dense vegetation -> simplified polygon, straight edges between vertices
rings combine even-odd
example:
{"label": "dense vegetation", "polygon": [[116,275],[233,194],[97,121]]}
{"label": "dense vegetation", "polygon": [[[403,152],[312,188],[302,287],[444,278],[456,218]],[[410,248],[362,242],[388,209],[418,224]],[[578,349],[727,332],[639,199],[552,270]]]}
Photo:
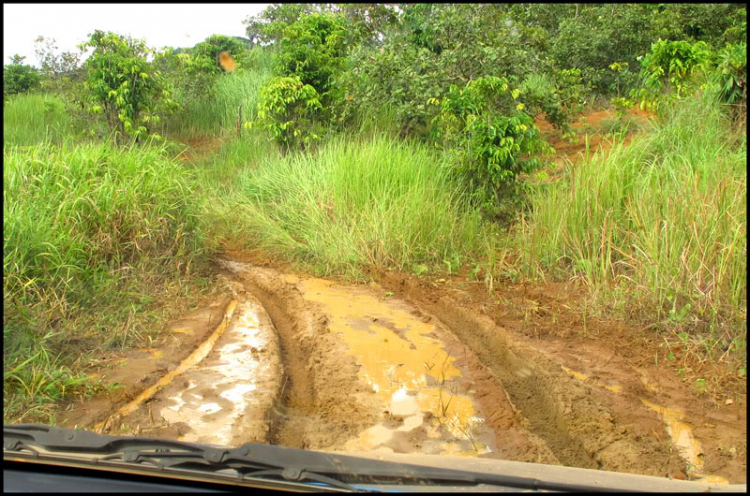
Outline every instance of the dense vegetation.
{"label": "dense vegetation", "polygon": [[[89,357],[108,347],[125,347],[154,336],[169,314],[162,304],[182,298],[186,306],[211,285],[210,260],[224,242],[256,249],[321,274],[361,279],[370,265],[423,274],[466,269],[489,285],[502,277],[577,279],[585,283],[599,311],[649,323],[658,330],[703,341],[707,352],[736,355],[738,372],[744,374],[746,327],[746,13],[744,5],[622,4],[278,4],[247,20],[247,38],[214,35],[190,48],[151,49],[145,41],[95,30],[80,46],[92,49],[91,57],[55,52],[54,40],[38,39],[39,70],[14,57],[4,69],[4,418],[51,420],[54,402],[97,387],[81,374]],[[537,125],[544,118],[568,140],[578,139],[571,126],[579,114],[601,107],[615,109],[614,129],[627,129],[633,106],[652,111],[652,119],[627,147],[619,140],[609,152],[588,153],[553,181],[542,180],[554,167],[554,151]],[[197,157],[184,143],[204,142],[213,154]]]}

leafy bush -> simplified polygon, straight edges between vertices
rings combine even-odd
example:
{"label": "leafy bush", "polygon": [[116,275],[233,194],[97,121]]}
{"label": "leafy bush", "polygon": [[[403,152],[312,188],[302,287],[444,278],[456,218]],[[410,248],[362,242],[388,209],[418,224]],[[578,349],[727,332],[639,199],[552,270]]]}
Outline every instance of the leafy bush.
{"label": "leafy bush", "polygon": [[347,27],[346,32],[349,42],[360,42],[369,46],[378,45],[381,37],[389,26],[396,24],[399,18],[397,13],[392,4],[272,4],[257,15],[249,17],[242,22],[247,25],[246,31],[252,43],[264,43],[277,42],[283,39],[286,27],[298,21],[304,16],[317,13],[341,14]]}
{"label": "leafy bush", "polygon": [[436,119],[438,136],[443,140],[445,150],[457,150],[458,171],[467,176],[475,189],[492,191],[496,196],[500,189],[511,184],[520,173],[531,171],[539,165],[539,159],[528,155],[550,151],[549,146],[540,139],[539,129],[533,124],[533,119],[523,111],[525,105],[516,101],[520,94],[520,90],[510,90],[507,79],[490,76],[470,81],[463,90],[453,85],[441,104],[441,112]]}
{"label": "leafy bush", "polygon": [[95,113],[103,113],[111,130],[116,131],[118,135],[125,134],[140,138],[147,136],[149,123],[156,123],[160,120],[159,113],[168,113],[176,107],[176,103],[171,99],[171,86],[162,80],[161,75],[146,58],[153,51],[147,47],[144,41],[130,39],[114,33],[105,33],[97,30],[82,47],[94,47],[94,52],[86,62],[88,73],[87,87],[91,97],[95,104],[90,110]]}
{"label": "leafy bush", "polygon": [[744,42],[736,44],[728,44],[718,55],[718,80],[720,87],[720,101],[730,104],[735,104],[739,103],[746,104],[747,82],[747,70],[746,66],[747,52],[747,44]]}
{"label": "leafy bush", "polygon": [[344,23],[341,16],[325,13],[313,13],[302,17],[297,21],[286,26],[276,58],[276,72],[280,75],[271,80],[261,91],[257,114],[260,124],[270,131],[275,140],[289,149],[300,144],[304,147],[319,139],[326,131],[326,124],[333,120],[332,102],[342,97],[342,91],[334,82],[342,66],[347,48]]}
{"label": "leafy bush", "polygon": [[342,17],[330,14],[310,14],[303,17],[298,21],[286,27],[280,45],[280,50],[277,56],[277,71],[280,75],[298,77],[303,84],[312,86],[321,96],[325,100],[329,98],[329,94],[334,88],[334,78],[342,66],[347,47],[345,37],[345,28]]}
{"label": "leafy bush", "polygon": [[567,69],[554,72],[552,76],[545,74],[527,74],[519,87],[521,94],[521,99],[527,107],[527,112],[535,115],[540,112],[544,112],[546,120],[555,127],[567,131],[572,116],[586,100],[591,89],[583,84],[581,69]]}
{"label": "leafy bush", "polygon": [[[584,81],[595,87],[603,96],[615,95],[618,85],[626,94],[640,85],[637,77],[637,59],[648,51],[652,43],[660,39],[669,41],[682,40],[691,43],[702,41],[713,46],[722,46],[725,41],[742,40],[741,26],[746,20],[746,13],[741,4],[562,4],[536,7],[519,6],[513,12],[523,23],[541,25],[548,31],[550,38],[550,53],[556,68],[581,68]],[[628,62],[630,67],[616,73],[609,69],[611,63],[618,62]]]}
{"label": "leafy bush", "polygon": [[346,69],[339,78],[340,84],[348,93],[342,103],[343,109],[339,112],[345,118],[354,115],[360,116],[370,114],[374,109],[391,108],[399,125],[402,135],[406,136],[429,130],[430,123],[437,112],[436,108],[427,104],[429,97],[441,98],[448,87],[446,79],[439,69],[439,65],[426,48],[420,48],[414,45],[388,44],[375,51],[363,48],[356,50],[348,60]]}
{"label": "leafy bush", "polygon": [[311,85],[303,83],[299,77],[274,77],[268,84],[261,89],[257,112],[259,124],[270,132],[274,139],[288,149],[295,147],[301,143],[307,145],[319,139],[324,130],[320,122],[320,113],[322,106],[319,93]]}
{"label": "leafy bush", "polygon": [[247,25],[246,32],[252,43],[264,43],[277,42],[283,38],[286,27],[299,20],[301,16],[322,12],[327,8],[327,4],[272,4],[256,16],[249,17],[242,22]]}
{"label": "leafy bush", "polygon": [[212,74],[218,74],[233,70],[226,67],[221,63],[221,54],[226,52],[232,59],[237,70],[247,65],[248,51],[246,45],[235,38],[222,35],[212,35],[202,42],[195,45],[190,54],[192,59],[189,68],[195,72],[202,72]]}
{"label": "leafy bush", "polygon": [[582,5],[571,10],[569,6],[558,5],[557,9],[564,10],[559,17],[554,38],[550,44],[550,53],[556,66],[563,69],[580,69],[584,81],[593,87],[601,94],[610,95],[616,93],[618,82],[628,90],[634,82],[629,70],[625,69],[619,74],[613,73],[608,67],[615,61],[629,62],[632,67],[636,65],[636,57],[646,51],[654,39],[652,32],[646,28],[655,14],[653,6],[643,4],[625,5],[605,4]]}
{"label": "leafy bush", "polygon": [[615,109],[616,115],[618,119],[623,119],[626,113],[632,108],[636,101],[621,97],[615,97],[611,102]]}
{"label": "leafy bush", "polygon": [[376,49],[361,48],[353,52],[340,79],[352,98],[345,103],[343,115],[366,114],[371,108],[391,107],[400,122],[402,134],[423,137],[429,134],[431,121],[436,115],[436,108],[425,103],[430,98],[442,99],[452,85],[464,86],[467,82],[486,76],[503,76],[512,84],[520,86],[525,77],[541,74],[549,81],[548,90],[537,94],[537,100],[528,102],[537,112],[545,111],[558,127],[565,125],[573,108],[585,99],[586,87],[582,84],[580,71],[576,69],[555,71],[544,53],[548,37],[543,29],[514,21],[503,5],[446,5],[420,4],[405,7],[401,24],[387,33],[383,46]]}
{"label": "leafy bush", "polygon": [[41,80],[41,76],[39,72],[31,66],[22,64],[24,57],[16,55],[12,58],[12,65],[5,65],[3,71],[3,91],[4,97],[33,90],[39,88]]}
{"label": "leafy bush", "polygon": [[651,52],[644,57],[641,62],[641,76],[643,80],[643,87],[631,93],[640,99],[642,108],[649,106],[657,106],[664,90],[673,90],[677,93],[669,93],[671,97],[678,99],[691,95],[699,88],[699,82],[695,76],[708,70],[712,61],[712,53],[709,46],[705,42],[671,41],[660,40],[651,46]]}

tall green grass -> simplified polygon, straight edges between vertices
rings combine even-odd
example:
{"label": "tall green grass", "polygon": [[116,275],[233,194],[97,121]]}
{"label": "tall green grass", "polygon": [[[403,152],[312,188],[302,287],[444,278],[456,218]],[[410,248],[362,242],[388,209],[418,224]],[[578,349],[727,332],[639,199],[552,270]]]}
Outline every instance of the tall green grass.
{"label": "tall green grass", "polygon": [[278,146],[269,139],[265,133],[258,130],[244,130],[239,137],[229,137],[217,150],[205,157],[195,161],[192,165],[195,169],[198,180],[206,192],[210,196],[222,197],[237,187],[238,177],[245,169],[254,168],[268,160],[273,160],[281,157],[281,151]]}
{"label": "tall green grass", "polygon": [[479,212],[467,209],[460,193],[449,181],[447,171],[440,163],[440,158],[426,147],[406,144],[380,135],[371,139],[355,140],[338,137],[321,146],[314,155],[296,154],[266,159],[257,169],[244,172],[238,179],[238,190],[224,201],[212,205],[210,213],[214,227],[237,242],[262,249],[275,256],[311,267],[321,275],[334,274],[357,277],[365,265],[411,270],[414,264],[442,264],[446,260],[464,260],[483,251],[486,229]]}
{"label": "tall green grass", "polygon": [[3,120],[4,144],[26,146],[35,144],[44,141],[55,143],[60,143],[75,132],[75,123],[69,114],[65,110],[64,102],[57,96],[46,94],[33,94],[20,94],[12,96],[4,106]]}
{"label": "tall green grass", "polygon": [[169,281],[180,280],[191,266],[193,274],[200,271],[208,254],[199,218],[200,203],[193,175],[158,147],[117,148],[105,143],[55,146],[45,143],[29,147],[6,146],[4,150],[4,334],[4,413],[11,416],[29,402],[39,404],[59,397],[66,385],[77,384],[78,378],[68,367],[82,352],[100,347],[128,345],[137,334],[122,321],[128,316],[147,311]]}
{"label": "tall green grass", "polygon": [[258,49],[251,50],[250,59],[251,66],[234,73],[227,73],[216,77],[215,85],[211,92],[198,98],[190,97],[181,93],[178,88],[174,97],[183,104],[183,109],[169,120],[168,132],[182,136],[211,135],[221,135],[235,131],[239,107],[242,106],[242,121],[255,120],[259,90],[271,76],[271,52]]}
{"label": "tall green grass", "polygon": [[520,225],[517,239],[518,251],[528,268],[539,277],[550,270],[583,278],[601,301],[648,320],[678,325],[687,331],[707,328],[734,338],[746,335],[747,268],[746,213],[746,136],[731,126],[717,105],[705,97],[682,102],[669,111],[667,120],[635,138],[628,147],[618,143],[606,154],[596,153],[575,166],[569,165],[564,179],[532,197],[533,215]]}

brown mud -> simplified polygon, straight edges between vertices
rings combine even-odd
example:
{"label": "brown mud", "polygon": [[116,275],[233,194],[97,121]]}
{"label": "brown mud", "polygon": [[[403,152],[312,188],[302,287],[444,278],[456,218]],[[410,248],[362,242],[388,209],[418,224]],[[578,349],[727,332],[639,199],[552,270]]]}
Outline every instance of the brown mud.
{"label": "brown mud", "polygon": [[187,147],[184,152],[180,155],[181,160],[186,163],[193,163],[208,157],[219,150],[224,143],[223,139],[219,137],[213,137],[198,136],[187,138],[181,141]]}
{"label": "brown mud", "polygon": [[[551,181],[558,179],[563,175],[566,168],[566,161],[576,162],[585,154],[588,146],[588,153],[592,155],[599,150],[606,152],[617,141],[627,146],[634,136],[633,125],[629,128],[627,134],[617,140],[611,135],[602,134],[602,125],[606,122],[616,123],[617,116],[615,110],[598,110],[582,114],[572,121],[569,128],[573,135],[569,137],[565,136],[562,130],[556,128],[546,120],[543,113],[537,117],[534,124],[538,127],[543,138],[555,149],[554,162],[546,171]],[[627,112],[625,118],[642,126],[655,116],[635,106]]]}

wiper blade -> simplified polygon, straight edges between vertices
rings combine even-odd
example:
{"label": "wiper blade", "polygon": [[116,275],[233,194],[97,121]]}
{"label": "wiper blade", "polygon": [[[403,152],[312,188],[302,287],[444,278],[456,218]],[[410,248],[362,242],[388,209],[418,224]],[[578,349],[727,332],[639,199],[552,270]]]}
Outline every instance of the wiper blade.
{"label": "wiper blade", "polygon": [[533,478],[468,472],[459,470],[441,469],[360,458],[332,453],[324,453],[263,444],[251,443],[235,448],[218,448],[195,443],[155,439],[102,435],[87,431],[52,427],[36,424],[4,425],[4,450],[17,453],[30,450],[37,457],[35,446],[52,453],[99,455],[93,462],[121,462],[159,469],[182,469],[205,473],[224,473],[231,470],[239,480],[268,480],[314,484],[319,489],[352,491],[368,489],[364,484],[439,486],[464,486],[491,485],[508,488],[562,491],[595,491],[595,487],[571,484],[549,483]]}
{"label": "wiper blade", "polygon": [[275,463],[261,462],[260,459],[277,459],[273,457],[248,456],[260,445],[247,444],[238,448],[227,449],[192,443],[146,438],[122,437],[97,434],[89,431],[68,429],[34,424],[4,425],[4,450],[14,452],[31,452],[36,459],[40,454],[33,446],[37,446],[48,452],[72,454],[102,455],[92,459],[92,463],[107,462],[125,462],[158,469],[184,469],[211,473],[233,470],[241,481],[264,478],[279,481],[310,482],[317,483],[316,487],[327,486],[352,491],[354,487],[335,479],[307,470]]}

